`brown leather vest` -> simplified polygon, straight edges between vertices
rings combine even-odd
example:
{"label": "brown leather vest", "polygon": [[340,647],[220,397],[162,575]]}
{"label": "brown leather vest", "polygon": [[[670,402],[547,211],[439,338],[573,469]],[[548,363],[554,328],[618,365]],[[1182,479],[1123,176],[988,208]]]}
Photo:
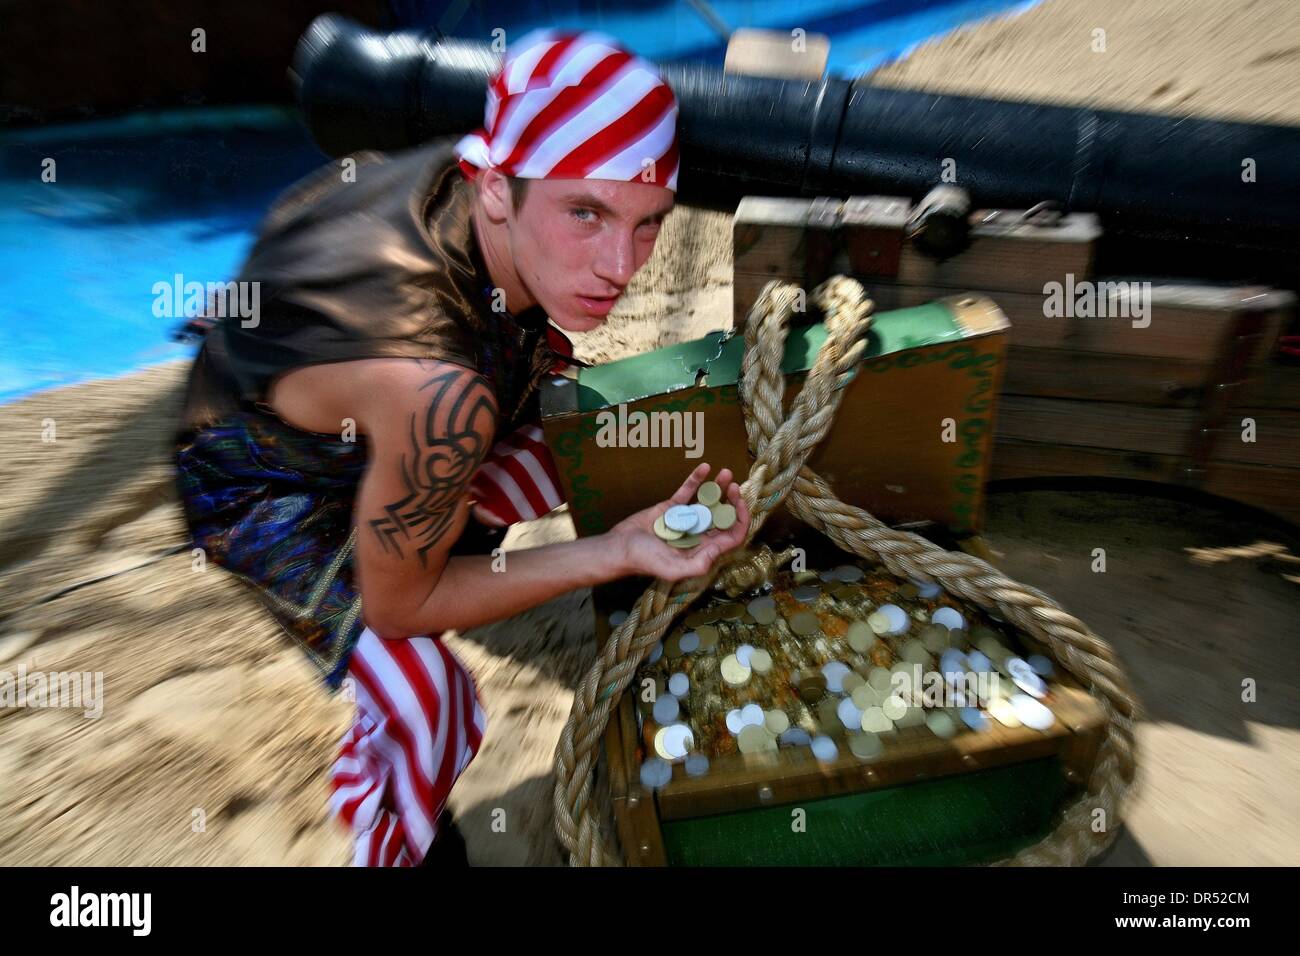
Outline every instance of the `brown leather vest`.
{"label": "brown leather vest", "polygon": [[[501,415],[497,434],[527,417],[536,387],[559,357],[547,344],[545,312],[535,306],[515,316],[491,311],[491,280],[472,228],[474,188],[461,174],[452,149],[457,137],[444,137],[412,150],[388,154],[356,153],[355,182],[344,182],[340,163],[333,163],[290,188],[273,206],[236,281],[258,283],[256,321],[233,316],[217,319],[192,367],[180,433],[217,421],[230,410],[251,405],[269,412],[264,400],[269,383],[276,374],[307,364],[382,357],[441,359],[478,370],[494,381]],[[509,337],[517,354],[514,364],[502,361],[502,337]]]}

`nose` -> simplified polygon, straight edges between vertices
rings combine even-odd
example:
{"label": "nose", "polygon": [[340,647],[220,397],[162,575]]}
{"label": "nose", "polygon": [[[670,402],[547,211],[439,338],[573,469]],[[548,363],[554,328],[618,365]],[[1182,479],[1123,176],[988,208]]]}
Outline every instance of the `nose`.
{"label": "nose", "polygon": [[609,236],[607,240],[601,244],[594,269],[597,276],[622,290],[628,285],[636,268],[634,239],[631,231],[620,231]]}

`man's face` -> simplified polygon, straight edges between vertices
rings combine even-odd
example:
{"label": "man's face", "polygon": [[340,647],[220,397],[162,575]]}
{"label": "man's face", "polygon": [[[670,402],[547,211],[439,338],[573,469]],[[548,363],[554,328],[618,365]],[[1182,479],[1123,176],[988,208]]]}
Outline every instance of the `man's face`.
{"label": "man's face", "polygon": [[507,198],[503,205],[508,228],[510,252],[517,275],[554,324],[567,331],[584,332],[600,326],[636,272],[651,255],[664,217],[673,207],[674,193],[665,187],[649,183],[578,179],[529,179],[526,194],[517,212]]}

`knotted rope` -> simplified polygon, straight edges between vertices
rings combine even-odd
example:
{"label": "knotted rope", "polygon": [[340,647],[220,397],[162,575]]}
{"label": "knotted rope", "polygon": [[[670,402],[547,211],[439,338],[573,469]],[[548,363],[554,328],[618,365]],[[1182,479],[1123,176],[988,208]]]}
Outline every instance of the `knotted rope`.
{"label": "knotted rope", "polygon": [[753,464],[741,490],[752,517],[746,541],[703,576],[672,583],[656,580],[641,596],[581,680],[556,750],[554,808],[556,832],[573,865],[618,865],[621,856],[601,841],[591,804],[592,772],[609,716],[639,666],[681,613],[715,581],[733,593],[764,579],[787,556],[746,550],[769,516],[783,501],[795,517],[828,537],[843,550],[884,566],[892,575],[940,585],[948,593],[998,615],[1042,643],[1048,656],[1073,676],[1100,702],[1106,717],[1104,736],[1084,794],[1064,811],[1052,834],[1002,863],[1025,865],[1078,865],[1105,849],[1117,836],[1120,809],[1135,780],[1135,724],[1138,705],[1109,645],[1040,590],[1015,582],[983,560],[961,552],[949,552],[914,533],[891,529],[863,510],[841,502],[820,476],[806,466],[807,459],[829,431],[846,385],[861,362],[873,305],[857,281],[838,275],[817,286],[812,295],[826,316],[827,337],[789,413],[783,410],[784,379],[781,370],[789,319],[803,293],[796,286],[775,281],[767,284],[752,307],[744,331],[745,349],[739,391]]}

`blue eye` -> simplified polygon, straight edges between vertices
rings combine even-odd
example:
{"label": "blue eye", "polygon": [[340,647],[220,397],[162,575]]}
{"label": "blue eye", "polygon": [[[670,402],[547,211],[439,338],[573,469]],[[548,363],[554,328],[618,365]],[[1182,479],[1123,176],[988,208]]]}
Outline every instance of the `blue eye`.
{"label": "blue eye", "polygon": [[580,222],[587,223],[594,221],[594,218],[584,218],[580,213],[587,213],[594,217],[595,215],[595,211],[586,207],[574,207],[571,212]]}

